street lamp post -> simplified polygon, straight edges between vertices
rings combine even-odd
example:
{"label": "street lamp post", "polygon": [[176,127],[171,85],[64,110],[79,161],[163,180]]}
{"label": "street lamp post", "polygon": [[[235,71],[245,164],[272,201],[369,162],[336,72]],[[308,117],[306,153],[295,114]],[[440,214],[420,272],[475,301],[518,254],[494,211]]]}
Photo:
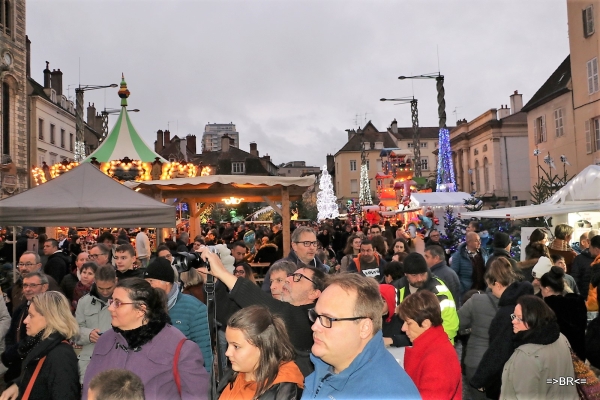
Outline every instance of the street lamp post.
{"label": "street lamp post", "polygon": [[413,133],[413,148],[414,174],[417,178],[422,176],[422,172],[420,154],[420,137],[418,115],[418,101],[412,97],[404,97],[406,98],[390,99],[383,98],[379,101],[397,101],[397,104],[403,104],[410,103],[411,107],[411,113]]}
{"label": "street lamp post", "polygon": [[[121,109],[105,109],[101,111],[102,121],[102,141],[108,134],[108,116],[112,114],[115,114],[120,113]],[[130,112],[138,112],[141,110],[137,109],[133,109],[129,110],[126,111]]]}
{"label": "street lamp post", "polygon": [[80,162],[85,159],[86,155],[84,132],[83,107],[84,101],[84,91],[108,88],[115,88],[119,86],[116,84],[111,84],[109,85],[88,85],[80,86],[75,89],[76,95],[76,139],[74,155],[75,161]]}
{"label": "street lamp post", "polygon": [[437,168],[437,182],[436,191],[441,192],[456,192],[456,185],[454,173],[454,169],[450,145],[449,133],[446,124],[444,76],[439,73],[424,74],[413,76],[401,76],[397,79],[403,80],[408,79],[436,79],[438,109],[439,127],[438,163]]}

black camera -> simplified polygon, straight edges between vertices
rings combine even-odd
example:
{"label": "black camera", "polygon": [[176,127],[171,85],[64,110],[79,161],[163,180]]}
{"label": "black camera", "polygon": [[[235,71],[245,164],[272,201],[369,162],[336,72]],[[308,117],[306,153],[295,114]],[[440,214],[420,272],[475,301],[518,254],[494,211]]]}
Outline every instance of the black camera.
{"label": "black camera", "polygon": [[[208,270],[210,270],[210,266],[208,262],[203,259],[202,258],[200,253],[194,252],[189,253],[187,252],[179,252],[174,255],[172,265],[176,267],[178,273],[189,271],[192,268],[198,268],[207,267]],[[207,246],[212,253],[219,254],[215,246]]]}

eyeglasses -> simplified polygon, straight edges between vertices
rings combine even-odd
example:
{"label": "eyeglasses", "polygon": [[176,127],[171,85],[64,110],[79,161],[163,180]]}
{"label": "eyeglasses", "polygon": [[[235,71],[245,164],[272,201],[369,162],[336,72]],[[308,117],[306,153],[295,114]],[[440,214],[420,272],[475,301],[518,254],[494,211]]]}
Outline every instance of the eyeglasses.
{"label": "eyeglasses", "polygon": [[510,315],[512,321],[516,320],[518,322],[523,323],[523,320],[517,316],[517,315],[513,313],[513,314]]}
{"label": "eyeglasses", "polygon": [[40,286],[44,284],[42,283],[38,284],[24,284],[22,285],[23,289],[31,288],[34,289],[38,286]]}
{"label": "eyeglasses", "polygon": [[241,269],[242,270],[234,270],[234,275],[243,275],[245,274],[245,270]]}
{"label": "eyeglasses", "polygon": [[321,325],[325,328],[331,328],[333,322],[338,321],[354,321],[368,318],[370,317],[361,317],[339,318],[334,318],[323,315],[320,315],[316,313],[315,309],[310,309],[308,312],[308,316],[311,322],[315,322],[318,318]]}
{"label": "eyeglasses", "polygon": [[119,300],[113,299],[109,299],[108,302],[107,301],[109,307],[112,305],[114,305],[115,310],[123,305],[132,304],[136,304],[133,302],[122,302]]}
{"label": "eyeglasses", "polygon": [[300,242],[296,242],[294,243],[301,244],[305,247],[311,247],[309,246],[316,247],[318,246],[318,241],[304,241]]}
{"label": "eyeglasses", "polygon": [[94,260],[98,258],[100,256],[105,254],[88,254],[88,259]]}
{"label": "eyeglasses", "polygon": [[17,263],[18,267],[31,267],[37,264],[31,263]]}
{"label": "eyeglasses", "polygon": [[288,274],[288,277],[293,277],[293,281],[296,282],[298,282],[303,278],[315,284],[315,282],[306,276],[300,273],[292,273]]}

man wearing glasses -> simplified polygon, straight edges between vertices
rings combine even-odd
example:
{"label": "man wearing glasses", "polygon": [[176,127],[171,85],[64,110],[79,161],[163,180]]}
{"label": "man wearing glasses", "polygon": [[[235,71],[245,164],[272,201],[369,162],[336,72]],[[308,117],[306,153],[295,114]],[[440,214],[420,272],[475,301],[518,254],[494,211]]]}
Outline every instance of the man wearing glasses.
{"label": "man wearing glasses", "polygon": [[100,266],[112,263],[111,262],[111,249],[108,245],[101,243],[97,243],[99,244],[94,245],[89,252],[88,259],[94,262]]}
{"label": "man wearing glasses", "polygon": [[[26,300],[19,307],[14,309],[8,332],[5,339],[6,348],[1,357],[2,362],[8,369],[4,376],[4,380],[7,384],[20,376],[21,370],[21,357],[18,351],[19,343],[27,338],[26,327],[23,322],[27,316],[28,312],[29,302],[35,295],[46,292],[49,286],[49,281],[48,276],[41,272],[38,267],[34,272],[24,274],[22,280],[23,295]],[[25,252],[21,259],[28,254],[32,252]]]}
{"label": "man wearing glasses", "polygon": [[[12,316],[13,311],[26,302],[23,286],[23,277],[27,274],[40,271],[42,266],[41,260],[38,252],[26,251],[21,256],[17,265],[18,268],[19,278],[7,292],[7,307]],[[61,288],[53,277],[47,276],[49,283],[49,290],[62,292]]]}
{"label": "man wearing glasses", "polygon": [[420,399],[420,395],[413,382],[390,353],[385,348],[382,335],[382,300],[378,285],[374,280],[358,274],[339,274],[331,277],[328,286],[319,298],[314,309],[309,311],[314,341],[310,357],[316,369],[305,380],[305,386],[302,398],[332,399],[336,398],[371,399]]}
{"label": "man wearing glasses", "polygon": [[[282,290],[281,301],[274,299],[270,294],[263,291],[255,284],[247,279],[240,279],[226,270],[217,254],[210,252],[208,248],[203,248],[201,257],[210,263],[210,272],[204,268],[200,269],[204,273],[210,273],[222,283],[216,286],[216,296],[217,318],[222,324],[227,322],[222,319],[241,308],[256,305],[266,306],[273,314],[278,314],[283,318],[292,343],[297,353],[296,363],[305,377],[313,370],[308,357],[310,349],[313,344],[313,339],[309,320],[307,314],[309,309],[313,308],[315,303],[325,286],[326,275],[320,270],[308,266],[301,267],[288,276]],[[223,285],[229,289],[229,293],[224,289]],[[379,310],[381,314],[381,303]]]}
{"label": "man wearing glasses", "polygon": [[[292,249],[288,255],[284,260],[290,261],[297,265],[306,265],[320,270],[326,273],[329,273],[329,266],[324,265],[316,256],[317,248],[318,250],[318,243],[315,232],[311,227],[300,226],[293,231],[291,238],[291,245]],[[269,269],[266,274],[263,281],[262,290],[268,293],[270,291],[271,279],[270,281],[271,270]]]}

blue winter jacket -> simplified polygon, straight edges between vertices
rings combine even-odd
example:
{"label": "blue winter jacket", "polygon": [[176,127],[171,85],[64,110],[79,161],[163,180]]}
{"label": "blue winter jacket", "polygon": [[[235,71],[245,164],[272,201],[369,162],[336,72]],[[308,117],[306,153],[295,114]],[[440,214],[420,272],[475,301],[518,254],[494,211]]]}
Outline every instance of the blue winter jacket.
{"label": "blue winter jacket", "polygon": [[210,375],[213,360],[211,346],[210,333],[208,323],[207,306],[193,296],[181,293],[178,293],[176,304],[169,310],[172,325],[180,330],[188,339],[193,341],[200,347],[204,360],[204,367]]}
{"label": "blue winter jacket", "polygon": [[301,399],[421,399],[420,394],[411,379],[394,358],[385,348],[381,330],[367,343],[363,350],[352,362],[349,367],[338,374],[334,373],[331,366],[312,354],[310,357],[315,367],[315,371],[305,378],[305,387]]}
{"label": "blue winter jacket", "polygon": [[[457,250],[452,256],[451,267],[456,273],[458,275],[461,286],[460,292],[461,296],[465,293],[470,290],[473,283],[472,278],[473,269],[472,267],[472,263],[468,255],[466,248],[466,242],[459,245]],[[483,260],[484,265],[485,265],[489,257],[487,252],[482,246],[480,250]]]}

